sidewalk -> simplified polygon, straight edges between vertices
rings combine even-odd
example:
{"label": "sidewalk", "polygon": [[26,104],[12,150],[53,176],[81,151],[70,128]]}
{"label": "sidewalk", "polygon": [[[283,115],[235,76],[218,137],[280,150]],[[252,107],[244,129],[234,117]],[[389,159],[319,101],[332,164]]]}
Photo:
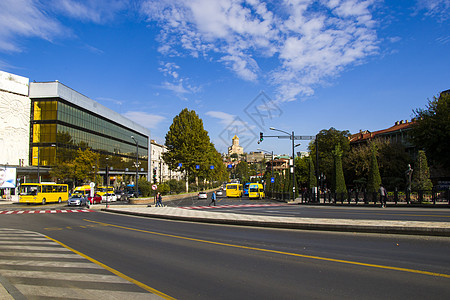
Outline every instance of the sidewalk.
{"label": "sidewalk", "polygon": [[388,234],[425,235],[438,236],[450,236],[450,222],[399,221],[379,220],[363,220],[341,219],[287,217],[282,217],[225,213],[214,211],[195,210],[191,209],[170,207],[152,207],[131,205],[125,206],[111,206],[107,208],[103,205],[99,208],[103,211],[156,218],[222,224],[278,228],[349,232],[381,233]]}

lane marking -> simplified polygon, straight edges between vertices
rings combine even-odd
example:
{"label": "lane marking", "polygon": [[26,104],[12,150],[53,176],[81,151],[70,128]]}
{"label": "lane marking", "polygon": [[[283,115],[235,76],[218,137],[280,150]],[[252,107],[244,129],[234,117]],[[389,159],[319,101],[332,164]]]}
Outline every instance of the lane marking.
{"label": "lane marking", "polygon": [[231,244],[211,241],[168,234],[132,228],[127,227],[118,225],[83,219],[84,221],[89,222],[100,224],[107,226],[145,233],[185,240],[198,242],[203,243],[223,246],[235,248],[242,249],[252,250],[261,252],[272,253],[290,256],[312,259],[317,260],[347,264],[367,267],[390,270],[412,273],[437,277],[450,278],[449,274],[431,272],[406,268],[396,267],[381,265],[336,259],[316,256],[293,253],[275,250],[266,249],[254,247]]}
{"label": "lane marking", "polygon": [[47,236],[44,236],[48,239],[57,243],[67,249],[94,263],[98,265],[116,275],[132,283],[153,294],[155,294],[163,298],[164,299],[176,299],[155,289],[150,287],[149,286],[134,279],[112,268],[90,257],[72,248],[57,240]]}

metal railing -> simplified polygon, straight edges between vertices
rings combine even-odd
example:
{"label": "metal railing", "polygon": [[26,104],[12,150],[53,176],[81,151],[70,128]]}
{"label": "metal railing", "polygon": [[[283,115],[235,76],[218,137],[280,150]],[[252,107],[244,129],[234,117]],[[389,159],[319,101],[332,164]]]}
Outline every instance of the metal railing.
{"label": "metal railing", "polygon": [[[326,192],[315,193],[311,191],[303,191],[297,194],[297,199],[300,203],[319,204],[345,204],[349,205],[372,204],[381,204],[382,199],[379,192],[370,193],[366,191],[361,191],[351,190],[346,193]],[[394,189],[394,191],[388,191],[387,196],[387,203],[390,205],[442,205],[450,205],[450,188],[434,188],[431,190],[412,190],[411,192]],[[276,192],[267,191],[266,196],[272,199],[286,202],[290,200],[290,192]]]}

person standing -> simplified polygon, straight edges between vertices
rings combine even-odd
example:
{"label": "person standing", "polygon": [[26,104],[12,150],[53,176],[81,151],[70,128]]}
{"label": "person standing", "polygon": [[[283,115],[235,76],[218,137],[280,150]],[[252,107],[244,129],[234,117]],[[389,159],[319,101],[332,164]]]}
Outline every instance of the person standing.
{"label": "person standing", "polygon": [[156,198],[156,207],[159,207],[157,206],[163,207],[162,201],[162,197],[160,193],[158,191]]}
{"label": "person standing", "polygon": [[211,197],[211,203],[210,202],[209,206],[212,204],[214,204],[215,207],[216,205],[216,193],[217,192],[213,191]]}
{"label": "person standing", "polygon": [[386,207],[387,197],[387,192],[385,188],[381,185],[379,190],[380,194],[380,197],[381,207]]}

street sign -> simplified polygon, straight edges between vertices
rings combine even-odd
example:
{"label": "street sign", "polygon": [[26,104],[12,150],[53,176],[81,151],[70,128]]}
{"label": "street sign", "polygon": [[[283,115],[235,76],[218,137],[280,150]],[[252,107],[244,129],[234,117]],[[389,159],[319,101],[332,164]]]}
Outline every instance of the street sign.
{"label": "street sign", "polygon": [[212,165],[211,164],[210,169],[214,169],[214,166]]}
{"label": "street sign", "polygon": [[152,185],[152,190],[156,190],[157,189],[157,185],[153,184],[155,185]]}
{"label": "street sign", "polygon": [[195,165],[196,169],[200,169],[200,165],[196,165],[196,167]]}
{"label": "street sign", "polygon": [[91,182],[90,185],[91,188],[94,188],[95,187],[95,183],[93,182]]}
{"label": "street sign", "polygon": [[275,178],[273,177],[271,177],[271,183],[274,183],[275,182]]}
{"label": "street sign", "polygon": [[232,168],[232,164],[230,164],[229,163],[228,168]]}
{"label": "street sign", "polygon": [[180,167],[182,167],[182,163],[178,163],[178,167],[182,168]]}
{"label": "street sign", "polygon": [[[294,140],[314,140],[315,138],[315,136],[294,136]],[[280,139],[292,139],[292,136],[275,136],[278,137]]]}

